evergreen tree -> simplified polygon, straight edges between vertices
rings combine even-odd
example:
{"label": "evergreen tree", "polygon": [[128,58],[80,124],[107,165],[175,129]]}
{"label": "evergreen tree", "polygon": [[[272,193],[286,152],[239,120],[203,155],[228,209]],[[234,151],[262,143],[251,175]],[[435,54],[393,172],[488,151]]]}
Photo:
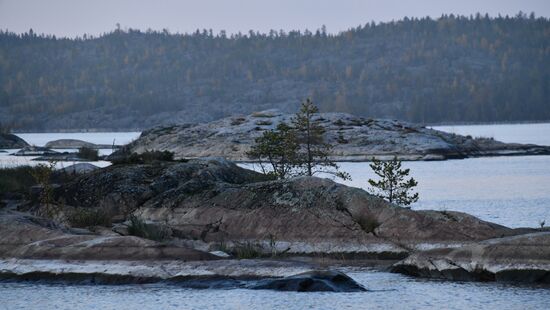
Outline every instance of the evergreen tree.
{"label": "evergreen tree", "polygon": [[317,173],[329,173],[345,180],[351,179],[350,174],[339,171],[338,165],[333,161],[329,157],[332,151],[332,145],[326,143],[324,137],[325,129],[320,123],[320,119],[316,117],[318,113],[318,109],[309,98],[302,104],[299,111],[292,120],[292,124],[296,133],[297,138],[300,145],[300,151],[297,157],[299,161],[298,165],[302,166],[305,175],[312,176]]}
{"label": "evergreen tree", "polygon": [[401,161],[394,157],[392,160],[384,162],[379,160],[374,159],[370,165],[371,169],[381,178],[378,182],[371,179],[367,180],[371,187],[370,192],[377,196],[397,205],[406,206],[417,201],[419,197],[418,193],[408,193],[419,184],[414,178],[406,179],[410,173],[410,169],[401,169]]}
{"label": "evergreen tree", "polygon": [[279,179],[284,179],[292,176],[296,174],[296,165],[299,146],[294,131],[286,123],[282,122],[273,130],[266,131],[259,137],[255,139],[255,143],[247,154],[248,157],[258,160],[263,173],[267,174]]}

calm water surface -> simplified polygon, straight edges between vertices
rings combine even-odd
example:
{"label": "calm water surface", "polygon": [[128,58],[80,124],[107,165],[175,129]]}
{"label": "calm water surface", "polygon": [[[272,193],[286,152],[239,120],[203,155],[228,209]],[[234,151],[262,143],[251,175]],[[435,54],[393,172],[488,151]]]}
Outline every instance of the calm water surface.
{"label": "calm water surface", "polygon": [[19,283],[0,283],[0,291],[2,295],[1,309],[149,309],[331,309],[496,309],[500,310],[515,309],[550,309],[550,286],[527,286],[493,283],[454,282],[416,279],[396,274],[372,271],[362,272],[348,272],[348,274],[371,291],[358,293],[303,293],[237,289],[231,290],[205,290],[185,289],[162,284],[109,286],[97,285],[62,285]]}

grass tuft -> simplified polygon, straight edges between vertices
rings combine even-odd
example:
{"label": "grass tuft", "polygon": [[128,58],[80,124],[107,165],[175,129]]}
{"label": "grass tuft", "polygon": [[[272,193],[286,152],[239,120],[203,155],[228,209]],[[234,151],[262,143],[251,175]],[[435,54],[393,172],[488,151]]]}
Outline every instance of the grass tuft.
{"label": "grass tuft", "polygon": [[148,224],[143,220],[135,216],[131,216],[129,220],[130,222],[128,226],[128,234],[147,239],[158,241],[162,241],[167,239],[171,236],[171,232],[168,227],[156,225]]}
{"label": "grass tuft", "polygon": [[111,227],[111,219],[106,212],[100,209],[88,209],[78,208],[72,212],[67,216],[67,220],[72,227],[83,227],[98,226]]}

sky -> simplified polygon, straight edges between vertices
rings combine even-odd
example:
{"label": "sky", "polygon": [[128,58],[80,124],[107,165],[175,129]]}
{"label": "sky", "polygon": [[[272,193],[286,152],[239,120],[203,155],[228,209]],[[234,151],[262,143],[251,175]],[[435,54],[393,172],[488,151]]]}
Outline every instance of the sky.
{"label": "sky", "polygon": [[123,28],[163,30],[167,29],[171,32],[193,32],[197,29],[213,29],[215,33],[225,29],[228,33],[255,31],[267,32],[271,29],[296,30],[315,30],[326,24],[328,32],[335,33],[372,21],[379,22],[398,20],[404,17],[423,17],[428,16],[436,18],[444,14],[452,14],[469,15],[478,12],[492,16],[503,15],[516,15],[520,10],[527,13],[534,12],[537,16],[550,17],[550,0],[358,0],[198,0],[158,0],[152,1],[124,0],[0,0],[0,29],[21,33],[33,29],[35,33],[53,34],[59,37],[73,37],[85,34],[97,35],[114,30],[117,23]]}

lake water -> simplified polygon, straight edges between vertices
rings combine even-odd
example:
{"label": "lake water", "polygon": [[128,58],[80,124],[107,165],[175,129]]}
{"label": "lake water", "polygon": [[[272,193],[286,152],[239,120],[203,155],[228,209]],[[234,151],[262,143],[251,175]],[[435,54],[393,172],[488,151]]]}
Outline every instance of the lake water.
{"label": "lake water", "polygon": [[[48,142],[60,139],[76,139],[98,144],[110,145],[114,144],[119,145],[124,145],[138,138],[141,132],[83,132],[81,133],[27,133],[15,134],[25,140],[28,144],[36,146],[43,146]],[[12,149],[4,153],[0,152],[0,168],[24,165],[37,165],[45,162],[36,161],[32,160],[37,157],[32,157],[11,156],[19,149]],[[110,165],[110,162],[104,161],[98,161],[96,162],[89,162],[97,166],[102,167]],[[98,149],[99,155],[108,155],[113,152],[110,147],[109,149]],[[58,162],[56,165],[57,168],[62,168],[74,164],[73,162]],[[58,149],[59,152],[76,152],[76,149]]]}
{"label": "lake water", "polygon": [[[231,290],[201,290],[187,289],[162,284],[148,285],[67,285],[24,283],[0,283],[0,309],[229,309],[466,309],[550,309],[550,286],[518,285],[495,283],[454,282],[418,279],[396,274],[367,270],[353,270],[346,273],[373,292],[355,293],[296,293],[237,289]],[[411,169],[411,173],[419,182],[420,201],[413,208],[463,211],[491,221],[513,227],[534,226],[543,219],[550,224],[550,156],[521,156],[465,159],[435,162],[405,162],[404,166]],[[531,143],[550,145],[550,124],[529,124],[523,125],[445,126],[438,129],[475,136],[490,136],[506,142]],[[30,144],[41,145],[53,139],[74,138],[102,144],[125,143],[137,137],[140,133],[93,133],[57,134],[21,134]],[[353,176],[353,181],[345,182],[352,186],[365,188],[369,177],[373,177],[367,163],[341,163],[342,168]],[[14,156],[0,154],[0,165],[4,164]]]}
{"label": "lake water", "polygon": [[0,283],[0,291],[2,298],[0,309],[72,309],[197,309],[201,310],[212,309],[382,309],[496,309],[500,310],[517,309],[550,309],[550,286],[528,286],[494,283],[456,282],[418,279],[392,273],[363,270],[346,273],[371,291],[355,293],[305,293],[239,289],[227,290],[211,289],[205,290],[180,288],[176,286],[163,284],[106,286],[102,285],[64,285],[25,283]]}

